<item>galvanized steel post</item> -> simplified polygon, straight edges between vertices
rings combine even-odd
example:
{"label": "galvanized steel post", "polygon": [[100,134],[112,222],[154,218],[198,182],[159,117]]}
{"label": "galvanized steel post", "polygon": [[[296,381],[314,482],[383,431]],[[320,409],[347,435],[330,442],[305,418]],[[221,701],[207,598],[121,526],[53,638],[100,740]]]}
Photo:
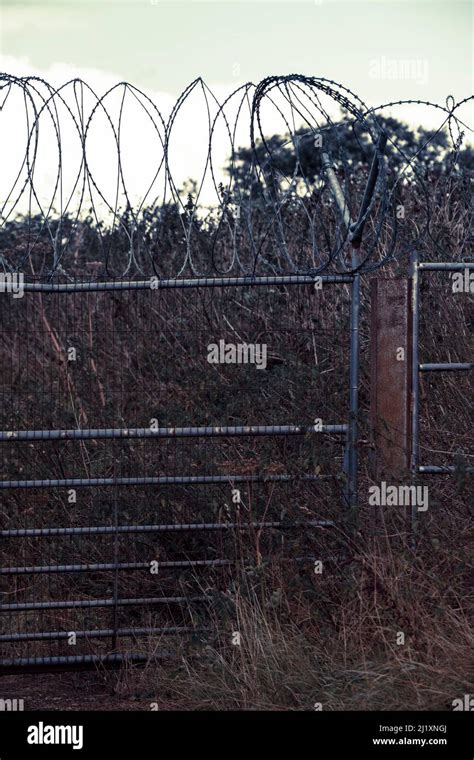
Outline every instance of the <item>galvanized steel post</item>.
{"label": "galvanized steel post", "polygon": [[[414,250],[411,255],[411,320],[412,342],[412,379],[411,402],[411,441],[410,464],[412,479],[415,480],[417,476],[418,466],[419,431],[419,255],[417,250]],[[416,549],[416,537],[418,522],[418,514],[416,506],[412,506],[411,517],[412,549]]]}

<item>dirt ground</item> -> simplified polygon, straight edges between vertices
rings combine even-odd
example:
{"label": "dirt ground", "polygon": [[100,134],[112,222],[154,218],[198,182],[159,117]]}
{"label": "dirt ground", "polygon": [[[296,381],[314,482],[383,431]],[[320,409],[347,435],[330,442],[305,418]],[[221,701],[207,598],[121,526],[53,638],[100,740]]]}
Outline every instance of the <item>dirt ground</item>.
{"label": "dirt ground", "polygon": [[98,711],[137,711],[150,709],[150,699],[126,698],[117,693],[118,681],[117,674],[111,673],[104,674],[96,671],[86,672],[69,672],[54,674],[26,674],[0,677],[0,699],[24,699],[24,711],[44,710],[73,711],[85,710]]}

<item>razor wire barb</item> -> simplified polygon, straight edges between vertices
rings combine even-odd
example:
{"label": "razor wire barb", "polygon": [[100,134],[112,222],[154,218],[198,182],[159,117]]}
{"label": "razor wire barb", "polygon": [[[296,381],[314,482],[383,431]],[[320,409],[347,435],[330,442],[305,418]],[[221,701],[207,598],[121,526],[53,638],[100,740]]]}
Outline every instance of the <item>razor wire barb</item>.
{"label": "razor wire barb", "polygon": [[[463,117],[474,96],[456,102],[449,96],[445,106],[419,100],[398,101],[370,108],[351,90],[331,80],[294,74],[268,77],[256,85],[247,82],[220,100],[200,77],[187,86],[164,116],[148,94],[124,81],[99,96],[86,82],[76,78],[56,88],[39,77],[19,77],[0,73],[0,117],[6,125],[0,203],[0,246],[4,271],[27,273],[43,280],[84,278],[85,258],[77,253],[85,245],[97,278],[247,276],[292,274],[315,275],[324,272],[372,272],[394,258],[408,260],[415,246],[422,250],[425,243],[445,254],[446,242],[432,224],[438,193],[451,190],[454,178],[461,203],[471,204],[472,148],[462,148],[473,131]],[[351,234],[335,205],[320,155],[327,153],[341,186],[348,212],[356,220],[370,163],[378,162],[377,189],[358,222],[366,225],[364,239],[356,265],[346,256]],[[411,151],[390,127],[387,109],[421,106],[440,116],[438,126],[430,132],[424,129],[421,141]],[[417,216],[402,226],[397,210],[408,182],[419,201]],[[436,181],[426,171],[426,158],[442,135],[443,173]],[[201,149],[200,166],[178,166],[179,158],[194,155],[194,149]],[[11,235],[17,219],[23,219],[22,236]],[[381,134],[388,142],[388,156],[378,147]],[[468,229],[458,250],[461,256],[469,241]],[[192,142],[193,150],[183,153],[183,146]],[[202,121],[198,130],[194,124],[197,113]],[[188,111],[199,97],[199,108]],[[24,114],[22,127],[15,121]]]}

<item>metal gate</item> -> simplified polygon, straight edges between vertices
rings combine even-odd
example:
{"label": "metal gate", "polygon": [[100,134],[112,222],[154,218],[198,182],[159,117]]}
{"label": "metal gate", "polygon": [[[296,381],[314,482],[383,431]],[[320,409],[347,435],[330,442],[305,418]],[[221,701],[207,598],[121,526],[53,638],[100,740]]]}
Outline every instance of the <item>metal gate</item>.
{"label": "metal gate", "polygon": [[[163,280],[152,287],[150,281],[83,283],[25,283],[23,299],[4,292],[0,302],[2,331],[8,347],[11,373],[2,388],[2,442],[6,475],[2,481],[2,538],[1,671],[110,664],[167,656],[177,638],[203,641],[215,634],[216,613],[237,570],[266,566],[269,562],[307,564],[331,554],[331,532],[338,518],[328,497],[342,508],[355,505],[357,489],[357,357],[358,309],[351,296],[357,276],[346,274],[315,277],[305,276]],[[208,363],[209,340],[229,339],[268,344],[266,372],[255,367]],[[205,409],[197,407],[218,374],[218,380]],[[174,383],[188,373],[192,381],[187,389]],[[198,402],[191,412],[186,396],[192,398],[194,383]],[[351,334],[352,368],[345,367]],[[59,429],[57,420],[71,419],[75,424]],[[156,348],[146,365],[145,346]],[[333,416],[346,407],[345,420]],[[231,372],[235,381],[225,393]],[[154,337],[144,331],[146,319]],[[129,334],[135,320],[138,334]],[[330,339],[322,346],[325,328]],[[227,419],[217,417],[224,408]]]}
{"label": "metal gate", "polygon": [[[474,361],[449,361],[438,363],[420,361],[420,319],[422,315],[420,300],[421,278],[435,272],[439,273],[444,279],[444,286],[448,285],[445,278],[456,273],[465,276],[466,282],[470,282],[470,273],[474,271],[474,262],[420,262],[418,250],[412,254],[411,269],[412,319],[412,392],[411,425],[411,474],[416,478],[421,475],[441,475],[459,472],[474,472],[474,467],[469,465],[466,461],[448,464],[434,464],[421,462],[420,447],[420,377],[425,373],[459,373],[463,375],[474,369]],[[418,512],[416,508],[412,511],[412,524],[415,534],[418,518]],[[458,424],[468,433],[470,425],[464,420],[457,420]],[[464,326],[469,331],[469,323]],[[469,410],[465,411],[469,420]]]}

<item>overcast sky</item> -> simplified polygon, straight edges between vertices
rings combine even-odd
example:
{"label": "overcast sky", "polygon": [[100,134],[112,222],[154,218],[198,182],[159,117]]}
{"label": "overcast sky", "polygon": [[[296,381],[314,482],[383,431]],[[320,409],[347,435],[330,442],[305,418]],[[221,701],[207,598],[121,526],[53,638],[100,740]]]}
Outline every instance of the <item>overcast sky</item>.
{"label": "overcast sky", "polygon": [[[211,84],[232,85],[241,80],[256,81],[270,74],[295,72],[331,78],[345,83],[371,104],[392,99],[418,97],[444,102],[447,93],[461,98],[472,92],[473,62],[472,3],[461,0],[395,2],[384,0],[353,1],[325,0],[257,0],[245,1],[129,0],[29,0],[2,0],[0,49],[2,54],[18,61],[22,60],[41,72],[46,72],[55,64],[67,64],[77,71],[97,69],[145,88],[177,94],[196,76],[202,76]],[[407,79],[371,77],[373,60],[417,60],[421,74]]]}
{"label": "overcast sky", "polygon": [[[16,75],[35,74],[57,85],[75,77],[83,77],[99,94],[123,79],[147,91],[166,116],[179,93],[194,79],[201,75],[221,99],[246,80],[256,82],[268,75],[298,73],[329,78],[348,86],[369,106],[404,99],[423,99],[445,104],[448,94],[459,100],[473,93],[472,3],[461,0],[441,1],[341,0],[257,0],[247,1],[155,0],[0,0],[0,70]],[[207,150],[208,124],[198,122],[205,114],[203,103],[196,97],[182,117],[182,129],[176,129],[180,144],[176,152],[176,177],[179,182],[200,174],[203,158],[197,155],[199,146]],[[0,146],[2,165],[0,189],[3,193],[7,163],[12,161],[9,135],[15,136],[20,128],[11,113],[16,103],[10,98],[1,125],[5,138]],[[145,137],[137,143],[134,111],[127,120],[133,128],[133,140],[127,153],[138,184],[143,186],[143,166],[149,153]],[[439,122],[439,112],[419,112],[410,107],[394,114],[432,127]],[[229,153],[229,145],[216,139],[217,164],[223,165]],[[45,171],[54,166],[43,149]],[[97,171],[105,168],[99,149]],[[40,165],[36,173],[37,183],[42,178]],[[269,131],[278,127],[268,121]],[[427,123],[434,114],[438,122]],[[18,113],[24,114],[19,100]]]}

